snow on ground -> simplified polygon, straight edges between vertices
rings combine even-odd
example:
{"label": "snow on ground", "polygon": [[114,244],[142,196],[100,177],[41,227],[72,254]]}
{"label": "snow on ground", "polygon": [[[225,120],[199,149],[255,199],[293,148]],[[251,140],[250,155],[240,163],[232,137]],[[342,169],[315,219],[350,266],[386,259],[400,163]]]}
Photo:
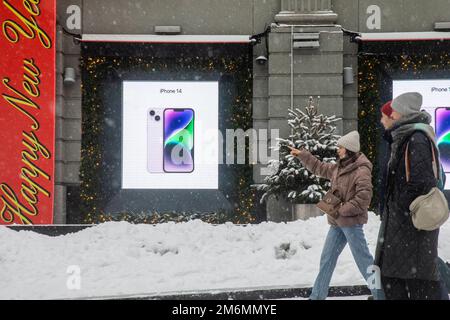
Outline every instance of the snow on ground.
{"label": "snow on ground", "polygon": [[[321,251],[328,228],[325,216],[308,220],[288,223],[263,223],[258,225],[238,226],[230,223],[216,226],[197,221],[179,224],[171,223],[156,225],[134,225],[124,222],[107,223],[87,229],[77,233],[54,238],[27,231],[16,232],[4,227],[0,228],[0,268],[3,274],[0,280],[0,299],[33,299],[66,298],[149,293],[149,294],[189,290],[213,290],[227,288],[240,288],[274,286],[311,287],[317,273]],[[340,258],[331,285],[344,286],[364,284],[347,246]],[[374,254],[380,219],[370,213],[369,224],[364,227],[371,252]],[[440,256],[450,261],[450,222],[441,229],[440,240]],[[81,290],[68,290],[67,283],[70,275],[67,271],[69,266],[79,266],[81,274]],[[275,249],[286,243],[290,243],[290,250],[284,253]]]}

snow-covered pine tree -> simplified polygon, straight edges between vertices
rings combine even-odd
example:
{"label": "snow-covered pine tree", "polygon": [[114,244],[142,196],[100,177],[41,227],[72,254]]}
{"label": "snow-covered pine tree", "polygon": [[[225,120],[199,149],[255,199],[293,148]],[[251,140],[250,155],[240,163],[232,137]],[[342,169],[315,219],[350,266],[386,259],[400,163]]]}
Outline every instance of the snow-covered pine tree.
{"label": "snow-covered pine tree", "polygon": [[277,149],[279,150],[279,160],[272,160],[269,164],[275,174],[266,177],[263,184],[257,186],[257,189],[264,192],[260,202],[262,203],[271,195],[284,198],[293,203],[318,203],[330,188],[330,182],[307,171],[299,159],[290,155],[290,149],[286,146],[291,146],[297,148],[303,147],[308,150],[321,161],[331,163],[336,163],[337,140],[341,137],[334,134],[336,128],[334,123],[341,119],[334,116],[326,116],[322,114],[318,114],[318,108],[320,97],[317,98],[317,107],[314,103],[314,99],[311,96],[304,112],[298,108],[289,109],[289,116],[288,123],[292,130],[289,139],[278,139]]}

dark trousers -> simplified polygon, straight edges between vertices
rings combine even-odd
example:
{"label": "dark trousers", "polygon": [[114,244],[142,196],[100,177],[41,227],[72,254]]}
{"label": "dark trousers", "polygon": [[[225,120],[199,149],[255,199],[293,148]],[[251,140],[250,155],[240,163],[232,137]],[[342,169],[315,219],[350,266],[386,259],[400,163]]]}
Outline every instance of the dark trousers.
{"label": "dark trousers", "polygon": [[433,281],[416,279],[406,279],[394,278],[382,277],[382,283],[385,295],[387,300],[442,300],[442,292],[441,283],[437,281]]}

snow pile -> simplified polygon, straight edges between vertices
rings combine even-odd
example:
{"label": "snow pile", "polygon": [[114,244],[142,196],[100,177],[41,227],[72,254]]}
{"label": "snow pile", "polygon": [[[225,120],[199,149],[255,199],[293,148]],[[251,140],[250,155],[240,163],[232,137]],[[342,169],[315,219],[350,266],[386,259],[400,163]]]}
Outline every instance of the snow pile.
{"label": "snow pile", "polygon": [[[26,231],[17,232],[0,227],[0,266],[3,275],[0,279],[0,299],[32,299],[65,298],[166,292],[190,290],[206,290],[271,286],[288,286],[309,287],[313,284],[318,268],[321,251],[328,228],[325,216],[305,221],[298,221],[285,224],[267,223],[256,225],[240,226],[229,224],[214,226],[198,221],[178,224],[170,223],[155,225],[132,225],[125,222],[107,223],[73,234],[53,238]],[[360,285],[364,284],[347,246],[340,258],[331,285]],[[380,220],[372,213],[365,231],[371,252],[374,253]],[[450,222],[441,229],[440,240],[440,256],[450,261]],[[69,290],[67,284],[71,276],[68,272],[70,265],[79,267],[81,283],[80,290]]]}

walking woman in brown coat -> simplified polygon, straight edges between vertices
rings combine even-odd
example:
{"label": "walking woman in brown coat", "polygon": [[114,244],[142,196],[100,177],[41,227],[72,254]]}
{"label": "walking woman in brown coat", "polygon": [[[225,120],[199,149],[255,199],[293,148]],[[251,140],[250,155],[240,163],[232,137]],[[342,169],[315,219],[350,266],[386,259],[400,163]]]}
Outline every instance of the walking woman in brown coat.
{"label": "walking woman in brown coat", "polygon": [[[368,210],[372,197],[372,165],[365,155],[360,152],[360,141],[358,132],[354,131],[338,140],[338,161],[334,164],[321,162],[306,149],[299,150],[292,148],[291,154],[299,158],[305,167],[314,174],[327,179],[331,181],[331,192],[341,200],[337,212],[327,216],[330,227],[321,256],[320,271],[315,281],[310,300],[323,300],[328,296],[329,285],[339,256],[348,243],[356,263],[361,273],[366,280],[371,276],[374,260],[369,250],[363,231],[363,226],[368,220]],[[382,299],[382,291],[375,288],[370,288],[375,299]]]}

